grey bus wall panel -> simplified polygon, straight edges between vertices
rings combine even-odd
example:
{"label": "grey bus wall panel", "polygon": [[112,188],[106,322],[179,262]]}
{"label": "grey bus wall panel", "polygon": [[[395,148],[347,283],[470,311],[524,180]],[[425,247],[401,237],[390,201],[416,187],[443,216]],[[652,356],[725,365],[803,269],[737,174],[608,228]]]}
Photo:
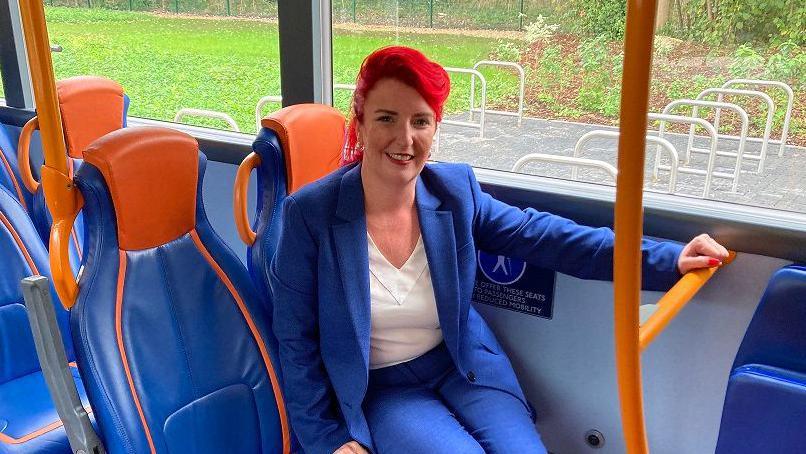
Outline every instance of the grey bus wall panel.
{"label": "grey bus wall panel", "polygon": [[32,276],[21,280],[22,290],[40,364],[49,390],[58,414],[64,425],[72,451],[77,454],[104,454],[105,450],[93,428],[87,413],[80,400],[71,371],[70,371],[60,331],[57,324],[53,302],[49,292],[48,279],[42,276]]}

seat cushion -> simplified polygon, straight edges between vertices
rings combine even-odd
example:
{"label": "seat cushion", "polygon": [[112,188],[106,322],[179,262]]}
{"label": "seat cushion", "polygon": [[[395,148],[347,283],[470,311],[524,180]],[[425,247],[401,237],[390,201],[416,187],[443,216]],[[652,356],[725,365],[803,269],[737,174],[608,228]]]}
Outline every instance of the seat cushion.
{"label": "seat cushion", "polygon": [[717,452],[727,454],[788,453],[803,452],[803,434],[806,427],[806,374],[762,365],[753,364],[738,368],[730,375]]}
{"label": "seat cushion", "polygon": [[[0,453],[71,453],[67,437],[47,388],[43,373],[38,371],[0,385]],[[89,409],[87,398],[76,367],[70,367],[83,405]]]}

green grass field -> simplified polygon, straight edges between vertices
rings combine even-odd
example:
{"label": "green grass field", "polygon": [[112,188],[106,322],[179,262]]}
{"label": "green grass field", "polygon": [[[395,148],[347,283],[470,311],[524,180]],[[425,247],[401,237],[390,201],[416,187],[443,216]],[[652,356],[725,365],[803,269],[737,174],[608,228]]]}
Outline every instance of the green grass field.
{"label": "green grass field", "polygon": [[[251,20],[158,16],[146,13],[91,9],[48,7],[46,11],[51,42],[63,46],[63,52],[52,54],[57,79],[80,75],[101,75],[121,82],[132,101],[129,115],[171,121],[179,108],[188,107],[220,111],[232,116],[244,132],[254,132],[254,106],[263,95],[280,95],[278,33],[276,24]],[[353,83],[360,64],[364,57],[378,47],[397,43],[416,47],[445,66],[470,67],[478,60],[488,58],[497,41],[486,38],[445,35],[399,34],[378,32],[350,33],[336,30],[333,44],[334,82]],[[489,99],[512,99],[517,93],[517,77],[494,70],[487,71]],[[468,109],[469,77],[453,77],[454,87],[447,111],[456,112]],[[341,91],[336,94],[337,107],[346,110],[349,93]],[[188,119],[191,123],[224,128],[223,122]]]}

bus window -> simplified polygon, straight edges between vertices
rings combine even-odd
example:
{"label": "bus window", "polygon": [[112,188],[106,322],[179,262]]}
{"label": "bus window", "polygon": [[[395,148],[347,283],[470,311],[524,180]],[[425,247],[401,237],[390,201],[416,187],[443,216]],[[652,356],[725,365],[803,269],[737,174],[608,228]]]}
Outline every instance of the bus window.
{"label": "bus window", "polygon": [[[615,185],[625,5],[623,0],[551,2],[536,0],[409,2],[395,0],[332,1],[334,105],[347,114],[352,86],[363,57],[380,46],[396,44],[413,46],[450,69],[453,89],[433,151],[433,160],[464,162],[480,167],[611,186]],[[764,0],[750,11],[736,11],[710,2],[661,0],[658,4],[646,156],[645,189],[690,198],[729,202],[806,213],[806,138],[803,97],[806,57],[796,11],[804,11],[794,0],[779,2]],[[749,23],[742,14],[760,18]]]}
{"label": "bus window", "polygon": [[[433,160],[467,162],[478,167],[612,186],[617,142],[625,6],[623,0],[552,2],[541,0],[450,1],[332,0],[334,106],[347,113],[354,79],[363,58],[376,48],[396,43],[415,47],[450,69],[453,89],[434,148]],[[799,169],[806,168],[803,91],[805,57],[800,19],[803,8],[793,0],[778,2],[766,0],[746,11],[736,11],[713,2],[659,0],[650,106],[654,114],[648,128],[645,189],[691,198],[729,202],[806,213],[805,177]],[[57,78],[93,73],[120,81],[131,98],[130,116],[254,133],[258,118],[279,107],[280,81],[276,1],[209,0],[144,2],[128,0],[47,0],[46,7]],[[742,13],[764,20],[744,20]]]}
{"label": "bus window", "polygon": [[[806,61],[802,28],[803,5],[792,1],[777,2],[765,0],[755,5],[744,5],[740,8],[712,8],[712,2],[659,2],[650,99],[650,111],[705,119],[715,130],[711,133],[698,126],[692,136],[688,125],[672,126],[667,136],[679,153],[679,171],[676,194],[754,206],[806,213],[806,179],[803,170],[806,166],[806,135],[803,99],[806,77],[802,70]],[[663,172],[655,172],[655,151],[649,148],[647,156],[647,186],[658,190]],[[712,172],[708,171],[713,150],[717,150]],[[731,105],[715,104],[697,105],[697,101],[723,102]],[[709,188],[704,192],[708,172],[711,176]],[[660,125],[656,122],[649,128],[657,132]],[[755,18],[746,23],[745,17]]]}
{"label": "bus window", "polygon": [[[173,121],[252,134],[256,131],[256,106],[263,96],[280,96],[279,50],[276,3],[261,0],[246,2],[219,0],[186,2],[175,0],[148,2],[125,0],[88,1],[57,0],[46,2],[46,13],[51,42],[60,49],[52,55],[57,79],[78,75],[98,75],[116,80],[124,87],[131,100],[129,116],[166,121]],[[280,108],[278,103],[263,103],[263,113]]]}

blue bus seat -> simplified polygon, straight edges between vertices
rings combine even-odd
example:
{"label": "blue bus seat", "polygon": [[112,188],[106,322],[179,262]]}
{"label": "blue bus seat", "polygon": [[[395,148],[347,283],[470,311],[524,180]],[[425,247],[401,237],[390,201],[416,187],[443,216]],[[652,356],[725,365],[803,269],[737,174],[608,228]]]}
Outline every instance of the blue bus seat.
{"label": "blue bus seat", "polygon": [[247,263],[253,280],[262,294],[269,295],[268,266],[275,252],[279,235],[280,222],[279,215],[283,199],[301,187],[326,175],[339,167],[345,140],[345,119],[339,111],[329,106],[318,104],[300,104],[281,109],[262,120],[262,126],[252,148],[262,161],[256,169],[257,183],[257,196],[256,217],[253,228],[256,233],[256,242],[247,249]]}
{"label": "blue bus seat", "polygon": [[10,192],[21,204],[26,211],[31,206],[32,200],[32,194],[25,189],[19,173],[19,167],[17,161],[17,149],[10,135],[6,125],[0,123],[0,185]]}
{"label": "blue bus seat", "polygon": [[[19,201],[4,188],[0,188],[0,453],[70,453],[71,449],[40,369],[20,287],[20,280],[28,276],[38,274],[50,277],[47,252],[40,240],[34,227]],[[57,302],[57,319],[62,332],[68,359],[72,360],[74,356],[67,312]],[[83,403],[88,407],[88,402],[76,368],[72,367],[73,375]]]}
{"label": "blue bus seat", "polygon": [[[107,133],[124,127],[129,102],[120,85],[116,81],[94,76],[79,76],[61,80],[56,82],[57,94],[66,146],[68,166],[72,174],[80,167],[83,160],[83,151],[90,143]],[[43,190],[40,184],[33,192],[31,208],[31,216],[44,244],[48,246],[52,219],[46,205]],[[71,262],[74,273],[78,272],[82,256],[83,232],[83,219],[80,213],[74,225],[71,246]],[[20,153],[20,165],[31,167],[30,159],[26,162],[22,162],[29,152]],[[21,149],[26,146],[21,138]],[[28,169],[29,174],[35,174],[32,169]],[[31,143],[28,138],[25,143]]]}
{"label": "blue bus seat", "polygon": [[154,127],[121,128],[99,139],[85,151],[85,162],[76,174],[76,183],[83,196],[87,243],[77,299],[70,316],[78,362],[106,449],[111,453],[149,453],[184,452],[205,453],[238,452],[289,453],[290,440],[278,373],[271,360],[276,354],[263,303],[242,263],[214,232],[207,219],[201,195],[206,159],[193,138],[176,130]]}
{"label": "blue bus seat", "polygon": [[781,453],[803,452],[803,432],[806,427],[806,266],[792,265],[782,268],[773,275],[747,330],[736,357],[728,383],[716,452],[720,454]]}

